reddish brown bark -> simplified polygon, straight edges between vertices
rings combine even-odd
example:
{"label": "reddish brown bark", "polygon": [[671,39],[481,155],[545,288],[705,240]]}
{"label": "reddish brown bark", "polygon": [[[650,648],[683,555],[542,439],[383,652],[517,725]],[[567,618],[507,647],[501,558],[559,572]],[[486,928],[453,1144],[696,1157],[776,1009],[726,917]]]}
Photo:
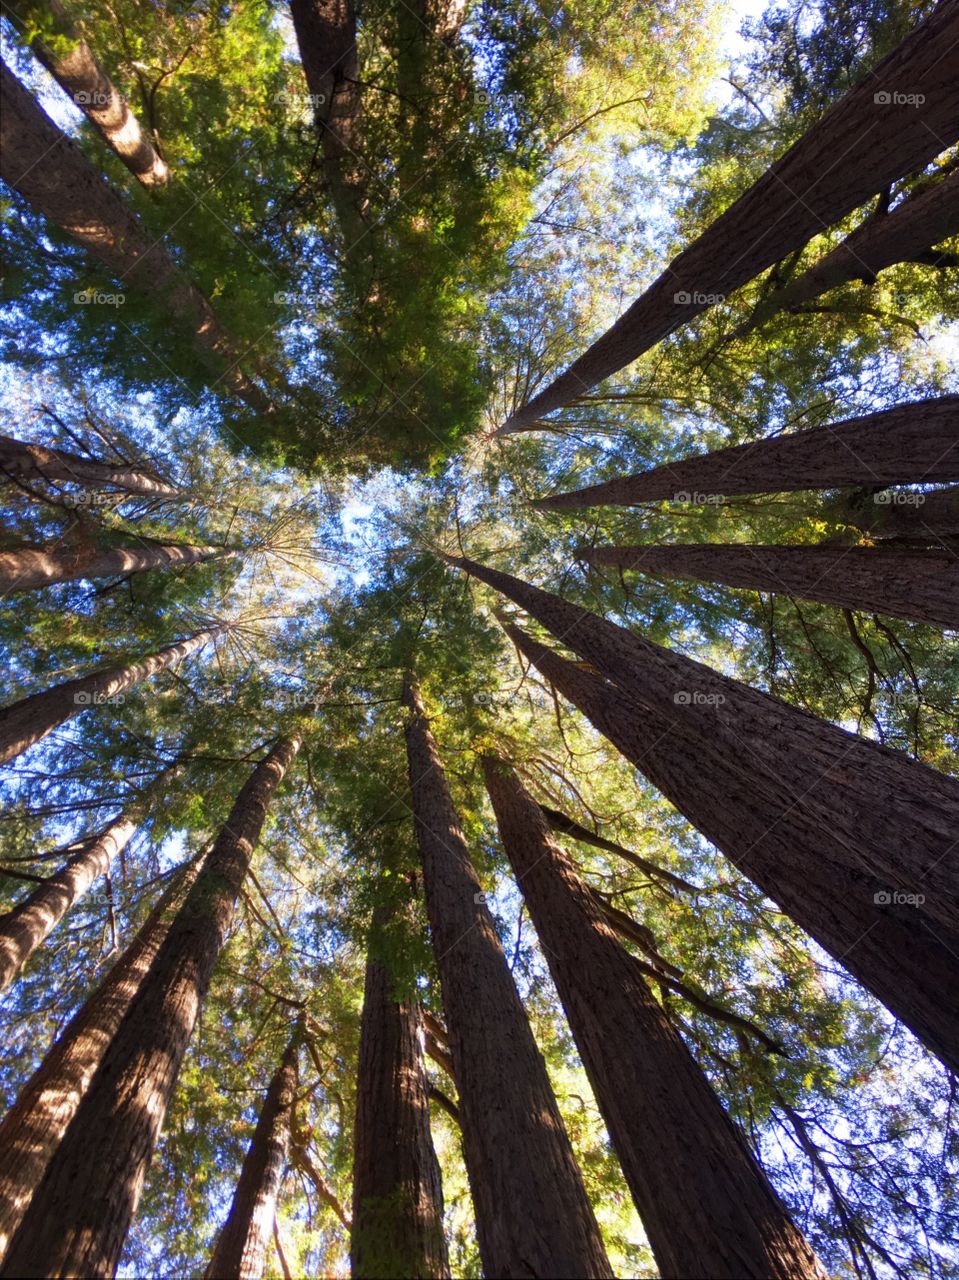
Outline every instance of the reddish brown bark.
{"label": "reddish brown bark", "polygon": [[415,827],[423,864],[424,889],[457,1084],[466,1164],[476,1215],[477,1234],[485,1274],[498,1277],[544,1276],[611,1276],[611,1271],[545,1069],[517,992],[462,833],[417,686],[409,677],[404,683],[403,700],[409,711],[406,738]]}
{"label": "reddish brown bark", "polygon": [[163,481],[143,465],[125,463],[113,464],[77,455],[61,449],[48,447],[0,435],[0,482],[6,479],[30,486],[38,482],[71,483],[90,488],[115,488],[140,496],[173,499],[182,496],[179,490]]}
{"label": "reddish brown bark", "polygon": [[232,924],[236,901],[273,797],[299,746],[298,737],[281,739],[244,784],[228,818],[121,1023],[10,1244],[0,1274],[6,1277],[61,1275],[111,1277],[115,1272],[177,1076],[216,963]]}
{"label": "reddish brown bark", "polygon": [[537,805],[503,761],[486,756],[483,769],[502,841],[528,908],[594,1092],[662,1275],[719,1280],[825,1277],[811,1249],[792,1221],[665,1013],[653,997],[635,960],[624,951],[564,853],[553,841]]}
{"label": "reddish brown bark", "polygon": [[27,547],[9,552],[0,552],[0,592],[6,594],[23,591],[39,590],[46,586],[66,582],[142,572],[152,569],[182,567],[198,564],[225,554],[222,548],[144,542],[137,546],[116,547],[75,550],[61,547],[47,549]]}

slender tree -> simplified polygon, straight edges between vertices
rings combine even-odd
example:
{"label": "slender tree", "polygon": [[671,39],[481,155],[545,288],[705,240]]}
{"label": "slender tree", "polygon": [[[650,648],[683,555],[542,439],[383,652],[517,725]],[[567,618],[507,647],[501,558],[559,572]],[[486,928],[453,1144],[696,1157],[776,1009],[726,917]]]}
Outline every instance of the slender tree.
{"label": "slender tree", "polygon": [[854,486],[882,487],[895,484],[950,483],[959,480],[959,396],[952,395],[900,405],[885,411],[744,444],[685,459],[582,489],[535,500],[534,505],[547,510],[567,510],[603,505],[629,506],[654,500],[717,501],[729,496]]}
{"label": "slender tree", "polygon": [[409,712],[406,739],[415,826],[423,864],[424,889],[458,1089],[465,1158],[476,1215],[477,1236],[486,1275],[610,1276],[611,1271],[542,1060],[517,992],[466,845],[416,682],[409,676],[404,680],[403,701]]}
{"label": "slender tree", "polygon": [[0,552],[0,592],[8,593],[36,590],[59,583],[144,572],[153,569],[184,567],[206,562],[228,554],[223,548],[154,542],[142,540],[139,545],[72,549],[54,545],[49,548],[24,547],[10,552]]}
{"label": "slender tree", "polygon": [[301,1033],[297,1026],[270,1083],[250,1146],[247,1151],[227,1219],[219,1234],[208,1266],[204,1274],[205,1280],[259,1280],[263,1273],[291,1140],[291,1119],[298,1081],[297,1062]]}
{"label": "slender tree", "polygon": [[0,434],[0,481],[18,482],[29,487],[38,482],[59,484],[69,483],[95,489],[103,488],[118,489],[138,496],[167,499],[174,499],[182,496],[177,488],[163,481],[145,465],[136,463],[110,463],[86,457],[58,448],[51,448]]}
{"label": "slender tree", "polygon": [[60,725],[91,706],[102,705],[120,697],[143,681],[190,656],[219,634],[223,628],[213,627],[166,647],[137,662],[109,667],[66,681],[0,709],[0,764],[8,762],[44,738]]}
{"label": "slender tree", "polygon": [[539,808],[504,760],[488,755],[483,760],[486,783],[504,847],[525,900],[589,1078],[662,1275],[730,1280],[825,1276],[810,1247],[798,1231],[663,1010],[651,994],[641,968],[623,948],[564,853],[553,840]]}
{"label": "slender tree", "polygon": [[948,549],[880,544],[875,546],[714,544],[606,546],[582,549],[578,554],[587,564],[639,571],[657,577],[679,577],[780,594],[837,605],[846,609],[870,611],[946,628],[959,628],[959,560]]}
{"label": "slender tree", "polygon": [[565,371],[502,425],[501,434],[534,429],[540,419],[632,362],[659,341],[854,210],[895,181],[918,170],[959,139],[959,7],[947,0],[792,146],[763,176],[681,253],[625,313]]}
{"label": "slender tree", "polygon": [[106,1277],[114,1275],[185,1051],[234,916],[235,905],[271,801],[301,743],[298,735],[281,738],[242,787],[227,820],[115,1034],[7,1249],[0,1275],[14,1277],[60,1274]]}

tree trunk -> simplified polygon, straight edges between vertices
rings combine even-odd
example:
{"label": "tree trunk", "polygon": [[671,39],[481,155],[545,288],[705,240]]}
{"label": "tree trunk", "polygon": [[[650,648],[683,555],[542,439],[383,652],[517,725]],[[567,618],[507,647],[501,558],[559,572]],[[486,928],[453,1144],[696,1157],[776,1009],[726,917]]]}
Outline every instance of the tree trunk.
{"label": "tree trunk", "polygon": [[297,1088],[297,1057],[301,1034],[297,1028],[272,1079],[243,1165],[227,1219],[220,1233],[203,1280],[260,1280],[264,1270],[280,1190],[290,1147],[291,1114]]}
{"label": "tree trunk", "polygon": [[714,221],[585,353],[500,428],[502,434],[534,429],[538,420],[638,358],[659,341],[842,218],[901,177],[916,172],[959,139],[959,7],[951,0],[942,4],[775,163],[746,193]]}
{"label": "tree trunk", "polygon": [[262,413],[271,410],[270,398],[239,368],[244,354],[216,318],[208,301],[178,268],[167,251],[68,137],[53,122],[5,65],[0,63],[0,106],[2,113],[0,176],[24,197],[36,211],[83,246],[121,285],[136,289],[178,326],[193,335],[194,346],[204,363],[216,373],[218,379],[251,408]]}
{"label": "tree trunk", "polygon": [[708,731],[689,734],[676,719],[645,708],[583,665],[570,662],[512,626],[506,626],[511,637],[528,659],[710,842],[895,1015],[954,1072],[959,1066],[959,1008],[942,995],[954,985],[955,957],[959,952],[959,933],[920,922],[912,905],[904,904],[867,873],[848,869],[828,827],[817,826],[799,807],[774,803],[715,746]]}
{"label": "tree trunk", "polygon": [[147,468],[141,465],[126,463],[113,464],[80,456],[61,449],[48,447],[0,435],[0,480],[18,481],[28,486],[37,482],[67,482],[90,488],[112,487],[133,494],[152,498],[175,499],[183,496],[177,488],[164,482]]}
{"label": "tree trunk", "polygon": [[881,487],[899,484],[959,482],[959,395],[907,403],[881,412],[714,451],[578,490],[535,500],[534,505],[547,510],[571,510],[603,505],[630,506],[657,500],[720,504],[731,496],[853,486]]}
{"label": "tree trunk", "polygon": [[642,637],[511,576],[465,560],[453,561],[513,600],[642,707],[681,728],[693,742],[705,739],[724,752],[754,789],[761,789],[778,812],[799,811],[818,829],[829,832],[831,845],[851,870],[865,871],[891,891],[924,897],[917,914],[929,918],[930,927],[945,926],[959,933],[959,855],[956,851],[956,832],[959,828],[959,782],[901,753],[862,738]]}
{"label": "tree trunk", "polygon": [[417,1003],[407,996],[396,998],[389,966],[377,954],[387,913],[382,907],[374,911],[366,970],[360,1041],[356,1111],[353,1146],[353,1197],[351,1243],[351,1266],[353,1278],[403,1280],[407,1277],[449,1277],[450,1271],[443,1226],[443,1200],[441,1176],[430,1132],[428,1081],[423,1060],[421,1017]]}
{"label": "tree trunk", "polygon": [[548,825],[551,829],[568,835],[577,840],[612,853],[628,861],[656,881],[663,880],[669,885],[686,893],[695,894],[699,892],[698,887],[630,850],[589,830],[559,811],[540,803],[539,808]]}
{"label": "tree trunk", "polygon": [[221,627],[205,630],[187,639],[166,647],[138,662],[123,666],[112,666],[59,684],[0,709],[0,764],[7,763],[44,738],[57,727],[89,707],[108,703],[113,699],[121,700],[126,691],[192,654],[218,635]]}
{"label": "tree trunk", "polygon": [[[158,154],[126,101],[106,74],[67,12],[58,0],[15,0],[10,9],[12,16],[33,26],[40,25],[40,33],[31,42],[32,51],[75,105],[80,108],[105,142],[141,184],[148,188],[164,185],[170,178],[169,168]],[[59,50],[59,54],[44,40],[45,35]]]}
{"label": "tree trunk", "polygon": [[0,1125],[0,1257],[16,1229],[52,1155],[72,1119],[104,1053],[147,972],[169,928],[171,906],[193,883],[201,867],[198,859],[177,873],[176,878],[155,906],[127,949],[65,1028]]}
{"label": "tree trunk", "polygon": [[558,1276],[606,1277],[612,1274],[548,1078],[470,858],[417,687],[409,677],[404,681],[403,700],[410,713],[406,736],[415,828],[423,862],[424,889],[459,1096],[465,1159],[474,1205],[479,1246],[485,1274],[494,1277]]}
{"label": "tree trunk", "polygon": [[58,583],[137,573],[152,569],[188,566],[204,562],[226,554],[224,548],[143,542],[138,546],[94,548],[92,554],[86,550],[22,548],[12,552],[0,552],[0,592],[5,593],[36,590]]}
{"label": "tree trunk", "polygon": [[484,757],[486,783],[503,843],[530,914],[594,1092],[662,1275],[708,1280],[730,1280],[811,1277],[825,1280],[825,1275],[665,1013],[650,992],[638,964],[621,946],[563,852],[553,841],[537,805],[502,760]]}
{"label": "tree trunk", "polygon": [[635,570],[657,577],[679,577],[760,591],[777,593],[851,609],[879,613],[946,628],[959,628],[959,560],[946,550],[878,545],[874,546],[714,544],[607,546],[582,549],[578,554],[587,564]]}
{"label": "tree trunk", "polygon": [[115,1272],[177,1076],[216,963],[232,924],[236,902],[272,798],[299,746],[298,737],[282,738],[243,786],[229,816],[114,1037],[9,1246],[0,1274],[6,1277],[38,1277],[61,1274],[108,1278]]}
{"label": "tree trunk", "polygon": [[897,494],[843,493],[837,501],[824,503],[822,513],[827,520],[841,520],[877,539],[901,545],[954,547],[959,536],[959,487],[955,486],[923,493],[908,491]]}

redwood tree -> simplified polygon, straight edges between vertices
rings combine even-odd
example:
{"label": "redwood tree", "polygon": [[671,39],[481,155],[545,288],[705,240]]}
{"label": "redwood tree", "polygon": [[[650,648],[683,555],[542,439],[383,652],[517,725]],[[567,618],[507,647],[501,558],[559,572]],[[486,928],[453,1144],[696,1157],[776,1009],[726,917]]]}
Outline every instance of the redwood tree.
{"label": "redwood tree", "polygon": [[143,572],[151,569],[183,567],[205,562],[227,554],[224,549],[213,546],[198,546],[142,541],[137,545],[73,549],[61,546],[46,548],[23,547],[13,551],[0,552],[0,592],[7,593],[35,590],[59,583]]}
{"label": "redwood tree", "polygon": [[37,482],[70,483],[89,488],[113,488],[144,497],[174,499],[182,495],[178,489],[162,480],[142,463],[112,463],[90,458],[61,449],[47,447],[0,434],[0,482],[5,479],[29,486]]}

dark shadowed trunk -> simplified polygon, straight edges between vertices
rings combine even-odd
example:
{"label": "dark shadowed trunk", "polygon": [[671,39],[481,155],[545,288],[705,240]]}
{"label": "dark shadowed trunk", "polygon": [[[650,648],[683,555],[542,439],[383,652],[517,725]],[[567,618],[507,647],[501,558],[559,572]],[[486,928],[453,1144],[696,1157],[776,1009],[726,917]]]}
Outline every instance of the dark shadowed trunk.
{"label": "dark shadowed trunk", "polygon": [[859,546],[817,545],[689,544],[666,546],[643,545],[584,548],[578,554],[587,564],[635,570],[657,577],[677,577],[792,596],[851,609],[879,613],[946,628],[959,628],[959,560],[946,549],[925,549],[896,545]]}
{"label": "dark shadowed trunk", "polygon": [[656,343],[845,216],[897,180],[920,169],[959,139],[959,7],[951,0],[937,9],[780,158],[752,187],[706,229],[590,348],[501,428],[502,433],[533,429],[537,421],[635,360]]}
{"label": "dark shadowed trunk", "polygon": [[0,593],[36,590],[59,583],[143,572],[151,569],[182,567],[198,564],[228,554],[220,547],[154,543],[144,541],[140,545],[76,550],[57,545],[48,549],[29,547],[7,552],[0,552]]}
{"label": "dark shadowed trunk", "polygon": [[686,893],[696,894],[700,891],[695,885],[638,855],[634,852],[589,830],[559,811],[541,804],[539,807],[549,827],[554,830],[568,835],[575,839],[612,853],[625,859],[657,881],[661,881]]}
{"label": "dark shadowed trunk", "polygon": [[265,1268],[266,1254],[273,1228],[279,1194],[290,1148],[291,1118],[297,1087],[297,1059],[300,1036],[297,1028],[269,1085],[250,1146],[247,1151],[227,1219],[219,1234],[212,1256],[204,1274],[204,1280],[259,1280]]}
{"label": "dark shadowed trunk", "polygon": [[538,806],[503,760],[485,757],[484,772],[502,841],[528,908],[594,1092],[662,1275],[717,1280],[824,1277],[811,1249],[795,1226],[664,1011],[654,998],[637,963],[621,946],[564,853],[553,841]]}
{"label": "dark shadowed trunk", "polygon": [[942,995],[954,985],[955,957],[959,952],[959,934],[920,917],[912,905],[897,899],[880,881],[847,867],[828,827],[815,824],[799,807],[772,800],[712,742],[708,731],[690,734],[677,720],[640,706],[616,687],[582,665],[569,661],[510,625],[507,632],[529,660],[711,842],[744,874],[842,965],[954,1071],[959,1065],[959,1008]]}
{"label": "dark shadowed trunk", "polygon": [[906,546],[926,546],[955,548],[959,535],[959,486],[924,492],[912,490],[894,492],[885,491],[877,494],[866,491],[846,492],[824,502],[822,514],[828,520],[840,520],[875,538]]}
{"label": "dark shadowed trunk", "polygon": [[855,486],[882,487],[895,484],[948,483],[959,480],[959,395],[913,402],[884,411],[715,451],[581,489],[536,500],[534,505],[547,510],[568,510],[604,505],[629,506],[651,501],[720,502],[730,496]]}
{"label": "dark shadowed trunk", "polygon": [[84,457],[61,449],[48,447],[0,435],[0,482],[7,480],[30,486],[37,483],[71,483],[90,488],[115,488],[128,493],[151,498],[174,499],[182,496],[179,490],[163,481],[142,464],[120,463],[114,464]]}
{"label": "dark shadowed trunk", "polygon": [[213,969],[231,927],[236,902],[272,798],[299,747],[298,737],[281,739],[246,781],[213,847],[125,1015],[10,1244],[0,1274],[6,1277],[39,1277],[63,1274],[102,1278],[114,1275],[186,1049],[211,979]]}
{"label": "dark shadowed trunk", "polygon": [[415,827],[423,861],[424,888],[459,1097],[465,1159],[475,1210],[478,1240],[485,1274],[497,1277],[594,1277],[612,1274],[548,1078],[469,855],[417,687],[409,677],[404,681],[403,700],[410,713],[406,735]]}

